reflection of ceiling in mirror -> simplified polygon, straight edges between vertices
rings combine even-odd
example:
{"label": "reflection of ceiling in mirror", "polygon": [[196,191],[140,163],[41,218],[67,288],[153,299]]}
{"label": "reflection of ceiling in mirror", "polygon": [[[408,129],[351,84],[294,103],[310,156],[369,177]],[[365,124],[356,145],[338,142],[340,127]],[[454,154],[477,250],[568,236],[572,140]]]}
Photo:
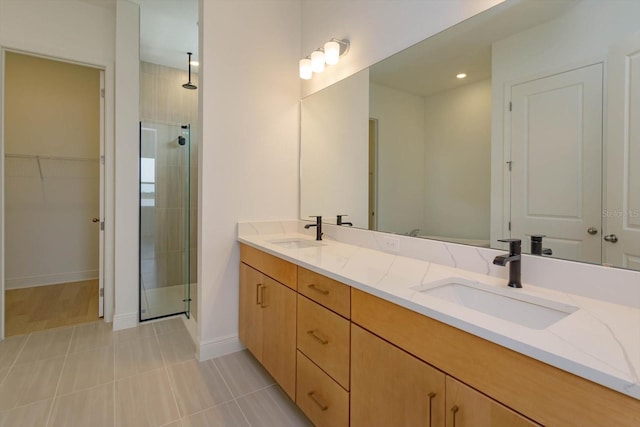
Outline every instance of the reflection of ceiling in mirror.
{"label": "reflection of ceiling in mirror", "polygon": [[[579,0],[558,0],[550,1],[526,0],[524,1],[507,1],[482,14],[461,23],[376,64],[370,68],[371,81],[381,85],[421,96],[425,96],[466,84],[488,79],[491,75],[491,44],[516,32],[530,28],[557,17],[576,4]],[[466,73],[467,77],[462,81],[455,78],[457,73]]]}

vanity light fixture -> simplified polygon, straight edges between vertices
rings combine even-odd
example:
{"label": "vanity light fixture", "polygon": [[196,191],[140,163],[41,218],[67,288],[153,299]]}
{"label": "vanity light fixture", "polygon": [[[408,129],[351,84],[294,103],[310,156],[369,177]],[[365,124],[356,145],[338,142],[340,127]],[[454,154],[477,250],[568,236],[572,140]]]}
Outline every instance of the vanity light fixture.
{"label": "vanity light fixture", "polygon": [[301,79],[307,80],[312,78],[313,73],[320,73],[324,71],[325,65],[334,65],[338,63],[340,57],[346,54],[349,49],[350,44],[348,40],[341,40],[333,38],[330,41],[326,42],[322,48],[319,48],[306,57],[299,61],[299,74]]}
{"label": "vanity light fixture", "polygon": [[456,75],[456,78],[460,79],[464,79],[467,75],[464,73],[460,73]]}
{"label": "vanity light fixture", "polygon": [[312,63],[311,59],[307,57],[308,58],[304,58],[299,61],[299,74],[301,79],[307,80],[312,78]]}

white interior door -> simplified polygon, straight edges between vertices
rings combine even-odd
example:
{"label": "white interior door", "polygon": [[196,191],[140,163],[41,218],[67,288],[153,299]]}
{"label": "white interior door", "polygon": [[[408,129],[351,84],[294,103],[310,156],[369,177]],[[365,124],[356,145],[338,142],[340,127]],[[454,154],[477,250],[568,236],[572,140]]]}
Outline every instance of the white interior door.
{"label": "white interior door", "polygon": [[604,258],[606,263],[615,266],[640,270],[640,32],[612,46],[608,60],[608,134],[606,151],[607,155],[607,195],[604,213],[605,221],[605,233],[603,237]]}
{"label": "white interior door", "polygon": [[553,249],[553,257],[597,263],[601,263],[601,191],[603,76],[602,63],[588,66],[512,86],[511,141],[511,237],[523,238],[523,251],[528,252],[530,245],[528,234],[545,234],[544,247]]}

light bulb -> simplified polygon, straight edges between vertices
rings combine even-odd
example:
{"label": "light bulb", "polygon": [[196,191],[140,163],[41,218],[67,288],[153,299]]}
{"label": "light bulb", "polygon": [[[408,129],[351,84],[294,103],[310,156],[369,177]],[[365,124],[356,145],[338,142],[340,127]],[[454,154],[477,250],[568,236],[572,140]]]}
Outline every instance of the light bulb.
{"label": "light bulb", "polygon": [[334,65],[339,62],[340,50],[340,44],[334,41],[330,41],[324,44],[325,61],[327,65]]}
{"label": "light bulb", "polygon": [[460,73],[455,76],[459,79],[462,79],[466,77],[467,75],[464,73]]}
{"label": "light bulb", "polygon": [[311,55],[311,64],[313,72],[320,73],[324,71],[325,63],[325,57],[324,53],[320,50],[315,50]]}
{"label": "light bulb", "polygon": [[308,58],[304,58],[299,61],[299,72],[300,78],[306,80],[311,79],[312,75],[312,63],[310,59]]}

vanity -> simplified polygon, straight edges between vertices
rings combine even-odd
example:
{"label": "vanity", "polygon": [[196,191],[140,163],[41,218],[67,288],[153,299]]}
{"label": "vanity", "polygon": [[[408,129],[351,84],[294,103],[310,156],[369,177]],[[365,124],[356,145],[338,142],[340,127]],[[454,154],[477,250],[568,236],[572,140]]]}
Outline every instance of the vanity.
{"label": "vanity", "polygon": [[[393,425],[462,426],[637,426],[640,422],[640,383],[634,373],[640,364],[640,336],[626,322],[640,322],[640,310],[541,288],[525,283],[522,290],[507,289],[505,279],[384,252],[327,238],[319,242],[299,222],[280,229],[273,225],[259,231],[259,226],[239,224],[240,262],[240,339],[316,426],[389,426]],[[526,311],[520,308],[514,314],[498,314],[501,318],[482,312],[482,306],[461,306],[439,293],[453,284],[459,287],[479,285],[502,297],[544,304],[562,313],[556,318],[544,318],[541,324],[515,318]],[[609,345],[617,339],[630,360],[619,362],[616,349],[609,348],[609,358],[597,347]],[[608,340],[593,330],[593,317],[599,317],[612,334]],[[327,234],[339,236],[339,227],[328,226]],[[359,229],[343,233],[363,233]]]}

